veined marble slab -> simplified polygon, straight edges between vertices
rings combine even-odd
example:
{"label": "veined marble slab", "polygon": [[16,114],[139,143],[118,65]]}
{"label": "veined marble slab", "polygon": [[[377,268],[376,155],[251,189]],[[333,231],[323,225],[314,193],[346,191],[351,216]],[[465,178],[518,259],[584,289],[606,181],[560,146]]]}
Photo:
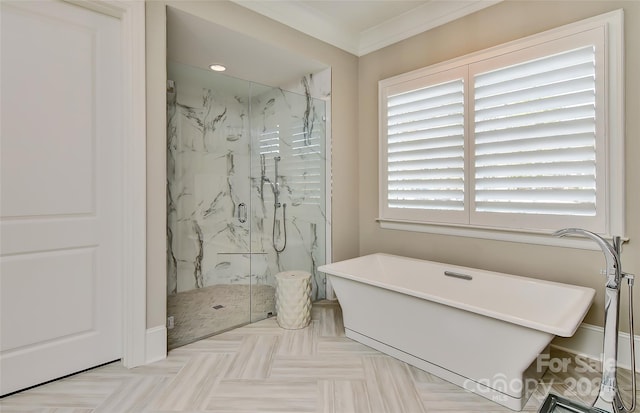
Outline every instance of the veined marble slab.
{"label": "veined marble slab", "polygon": [[[330,71],[307,76],[299,81],[297,87],[301,94],[259,85],[198,69],[170,63],[168,76],[173,82],[173,89],[168,91],[167,193],[168,295],[218,284],[241,284],[254,283],[275,286],[275,274],[281,271],[302,270],[312,273],[313,300],[325,298],[325,278],[314,269],[325,262],[326,240],[325,185],[326,179],[325,102],[312,96],[328,97],[330,93]],[[272,186],[262,176],[275,183],[275,156],[280,156],[278,168],[279,199],[280,207],[276,207]],[[274,247],[282,248],[286,229],[286,249],[279,254]],[[244,222],[244,207],[248,213]]]}

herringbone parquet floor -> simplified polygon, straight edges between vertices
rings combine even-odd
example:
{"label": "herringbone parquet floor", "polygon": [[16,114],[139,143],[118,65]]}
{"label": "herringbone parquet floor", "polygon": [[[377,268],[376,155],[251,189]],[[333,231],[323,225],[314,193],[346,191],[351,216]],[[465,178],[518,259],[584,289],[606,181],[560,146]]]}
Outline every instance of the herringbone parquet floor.
{"label": "herringbone parquet floor", "polygon": [[[237,412],[392,413],[454,413],[475,412],[496,413],[510,410],[344,337],[340,307],[335,303],[323,302],[314,304],[311,326],[301,330],[282,330],[273,318],[227,332],[171,351],[166,359],[149,365],[129,370],[117,362],[0,399],[1,413],[152,413],[187,412],[192,413]],[[577,399],[581,393],[585,402],[591,402],[592,396],[579,386],[577,378],[586,377],[590,380],[600,376],[595,372],[578,376],[572,370],[553,373],[549,371],[526,406],[525,411],[536,411],[549,390]],[[629,374],[623,378],[628,383]]]}

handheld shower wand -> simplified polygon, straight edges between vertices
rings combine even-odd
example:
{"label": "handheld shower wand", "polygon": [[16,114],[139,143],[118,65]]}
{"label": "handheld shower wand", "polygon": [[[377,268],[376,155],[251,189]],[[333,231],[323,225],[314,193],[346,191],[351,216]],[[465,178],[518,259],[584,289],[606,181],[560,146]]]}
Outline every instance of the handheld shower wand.
{"label": "handheld shower wand", "polygon": [[280,155],[276,157],[274,157],[274,167],[275,171],[274,176],[275,182],[273,192],[274,190],[275,202],[276,208],[280,207],[279,198],[280,193],[280,189],[278,181],[279,174],[278,173],[278,165],[281,159]]}
{"label": "handheld shower wand", "polygon": [[[274,248],[277,253],[283,252],[286,248],[287,239],[286,226],[286,203],[281,205],[279,201],[280,187],[278,181],[279,176],[278,171],[278,166],[281,159],[282,158],[279,156],[274,157],[275,177],[275,184],[273,185],[274,197],[274,212],[272,232],[272,243]],[[276,219],[277,209],[281,207],[282,205],[282,216],[283,228],[282,232],[284,237],[284,242],[281,248],[276,245]]]}
{"label": "handheld shower wand", "polygon": [[[274,156],[274,163],[275,173],[274,182],[271,182],[268,177],[266,177],[265,169],[264,155],[261,155],[262,178],[261,181],[261,195],[263,198],[263,186],[264,182],[270,183],[274,197],[274,209],[272,233],[272,243],[273,247],[278,254],[285,250],[287,241],[286,224],[286,204],[282,204],[279,202],[280,190],[280,184],[278,181],[279,177],[278,170],[278,165],[281,159],[281,156]],[[283,211],[282,214],[284,242],[280,249],[276,244],[276,221],[277,211],[281,206]]]}

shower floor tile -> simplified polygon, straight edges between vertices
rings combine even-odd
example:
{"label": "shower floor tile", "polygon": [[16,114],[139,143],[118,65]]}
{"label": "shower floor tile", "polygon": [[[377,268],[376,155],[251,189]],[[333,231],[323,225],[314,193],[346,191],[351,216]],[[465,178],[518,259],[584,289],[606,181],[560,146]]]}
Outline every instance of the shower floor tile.
{"label": "shower floor tile", "polygon": [[[434,376],[344,337],[341,309],[336,302],[323,301],[313,304],[311,325],[301,330],[286,330],[279,328],[274,317],[244,326],[171,350],[165,360],[132,369],[126,369],[119,363],[113,363],[0,399],[0,412],[5,413],[29,412],[40,413],[108,413],[229,412],[395,413],[506,413],[510,410]],[[552,348],[551,360],[568,360],[566,370],[548,371],[525,407],[524,412],[536,412],[549,391],[574,400],[592,401],[598,390],[585,385],[598,382],[597,375],[581,373],[587,360]],[[619,379],[624,393],[629,393],[630,372],[620,369]],[[598,363],[588,361],[597,371]]]}
{"label": "shower floor tile", "polygon": [[167,315],[174,317],[174,327],[168,330],[168,348],[172,349],[250,322],[250,307],[252,308],[251,317],[253,321],[265,319],[269,313],[275,314],[275,288],[267,285],[220,284],[187,291],[168,296],[167,301]]}

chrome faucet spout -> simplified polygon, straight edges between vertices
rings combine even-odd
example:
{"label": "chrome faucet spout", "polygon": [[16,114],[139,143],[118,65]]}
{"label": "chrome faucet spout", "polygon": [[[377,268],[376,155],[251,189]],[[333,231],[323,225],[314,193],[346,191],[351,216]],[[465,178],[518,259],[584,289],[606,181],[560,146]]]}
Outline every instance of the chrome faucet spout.
{"label": "chrome faucet spout", "polygon": [[563,237],[569,235],[581,235],[595,241],[600,247],[605,257],[606,265],[606,273],[607,281],[606,286],[609,288],[618,288],[621,280],[621,270],[619,254],[614,246],[602,237],[590,231],[578,228],[566,228],[554,232],[553,235],[557,237]]}

